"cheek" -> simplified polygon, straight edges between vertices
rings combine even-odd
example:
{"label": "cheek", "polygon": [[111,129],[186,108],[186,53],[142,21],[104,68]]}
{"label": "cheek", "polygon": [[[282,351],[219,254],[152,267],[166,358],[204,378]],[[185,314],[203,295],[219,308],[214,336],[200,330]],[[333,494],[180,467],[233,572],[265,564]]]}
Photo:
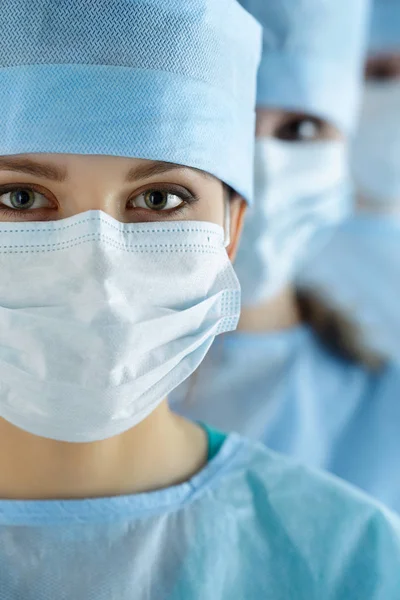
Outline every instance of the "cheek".
{"label": "cheek", "polygon": [[195,205],[195,209],[193,212],[193,218],[200,221],[204,221],[214,223],[222,226],[224,222],[224,197],[221,185],[221,189],[208,190]]}
{"label": "cheek", "polygon": [[340,130],[333,126],[329,126],[326,134],[325,139],[330,140],[339,141],[343,141],[345,138],[345,136]]}

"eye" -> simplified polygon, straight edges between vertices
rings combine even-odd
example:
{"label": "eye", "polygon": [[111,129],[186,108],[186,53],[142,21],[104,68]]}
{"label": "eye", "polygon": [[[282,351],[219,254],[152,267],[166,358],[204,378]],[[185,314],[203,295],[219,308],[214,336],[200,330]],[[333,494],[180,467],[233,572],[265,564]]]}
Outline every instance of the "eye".
{"label": "eye", "polygon": [[366,69],[366,79],[373,81],[389,81],[396,78],[396,73],[391,69],[390,65],[386,64],[381,64],[379,65],[375,65]]}
{"label": "eye", "polygon": [[274,136],[279,139],[289,141],[310,142],[321,138],[322,134],[323,125],[320,120],[309,117],[292,117],[277,129]]}
{"label": "eye", "polygon": [[0,203],[16,211],[26,211],[32,209],[41,209],[49,206],[49,202],[44,195],[30,188],[24,188],[10,188],[6,191],[0,189]]}
{"label": "eye", "polygon": [[383,57],[381,58],[373,58],[368,61],[365,71],[365,76],[368,81],[386,82],[400,79],[400,59],[397,57]]}
{"label": "eye", "polygon": [[147,190],[134,198],[131,202],[134,208],[148,209],[154,211],[164,211],[174,209],[185,204],[187,198],[183,198],[183,192],[181,196],[178,193],[166,190],[160,190],[154,189],[152,190]]}

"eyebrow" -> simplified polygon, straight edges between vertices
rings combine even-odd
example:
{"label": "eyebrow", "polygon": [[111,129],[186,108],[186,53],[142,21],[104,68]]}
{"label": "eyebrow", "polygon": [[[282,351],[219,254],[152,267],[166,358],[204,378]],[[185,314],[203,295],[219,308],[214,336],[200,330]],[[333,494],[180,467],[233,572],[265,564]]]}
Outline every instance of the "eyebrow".
{"label": "eyebrow", "polygon": [[65,169],[43,162],[37,162],[27,158],[21,158],[2,156],[4,157],[0,157],[0,171],[4,170],[23,173],[58,182],[63,182],[67,177],[67,173]]}
{"label": "eyebrow", "polygon": [[148,179],[160,175],[166,174],[175,171],[187,171],[189,170],[194,171],[201,176],[205,177],[205,178],[214,180],[214,177],[208,173],[195,168],[191,168],[178,164],[159,161],[154,162],[150,162],[141,166],[133,167],[128,173],[126,179],[129,182],[139,179]]}
{"label": "eyebrow", "polygon": [[[23,173],[34,176],[51,180],[57,182],[64,182],[67,178],[67,170],[45,162],[37,162],[31,159],[6,156],[0,156],[0,171],[10,171]],[[126,177],[126,182],[132,182],[138,179],[147,179],[175,171],[188,171],[189,167],[172,163],[157,161],[153,162],[147,161],[148,163],[141,166],[132,167]],[[201,176],[213,180],[214,178],[210,173],[194,168],[189,169],[196,172]]]}

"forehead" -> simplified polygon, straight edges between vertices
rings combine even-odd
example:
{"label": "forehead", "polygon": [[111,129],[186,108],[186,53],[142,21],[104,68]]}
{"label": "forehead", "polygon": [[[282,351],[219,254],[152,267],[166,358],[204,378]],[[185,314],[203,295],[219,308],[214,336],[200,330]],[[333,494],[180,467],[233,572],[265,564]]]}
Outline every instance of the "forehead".
{"label": "forehead", "polygon": [[0,156],[0,171],[8,171],[24,173],[36,176],[43,177],[61,182],[65,180],[79,169],[86,169],[113,172],[123,175],[128,182],[138,179],[145,179],[162,175],[169,175],[177,173],[192,177],[200,178],[206,181],[218,181],[215,177],[203,171],[178,164],[159,161],[154,161],[136,158],[132,158],[98,155],[44,154],[32,154]]}

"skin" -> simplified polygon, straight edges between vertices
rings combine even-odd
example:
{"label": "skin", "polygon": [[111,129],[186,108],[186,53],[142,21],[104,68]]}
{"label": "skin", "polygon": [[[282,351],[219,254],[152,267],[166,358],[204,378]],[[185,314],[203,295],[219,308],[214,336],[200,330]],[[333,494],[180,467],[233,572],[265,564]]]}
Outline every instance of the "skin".
{"label": "skin", "polygon": [[[381,54],[370,56],[365,67],[365,81],[370,82],[387,83],[395,81],[400,81],[400,53],[390,52]],[[367,199],[360,195],[358,199],[358,208],[362,211],[376,213],[378,204],[372,204]],[[377,212],[385,214],[390,213],[398,215],[399,210],[396,203],[389,207],[385,207],[385,209]]]}
{"label": "skin", "polygon": [[[89,210],[101,210],[122,222],[134,222],[176,220],[201,220],[223,225],[226,192],[222,183],[214,177],[197,170],[144,160],[101,156],[92,156],[31,154],[0,158],[0,221],[38,221],[62,219]],[[207,454],[207,440],[203,429],[171,413],[166,398],[154,412],[137,426],[120,435],[103,441],[83,444],[60,442],[32,435],[0,418],[0,499],[62,499],[111,496],[149,491],[163,488],[186,481],[205,465]],[[230,201],[231,223],[231,243],[226,251],[233,261],[240,236],[246,203],[235,195]],[[166,210],[156,210],[145,203],[155,190],[164,193]],[[34,202],[29,206],[26,202],[23,209],[15,209],[19,196],[16,190],[25,190],[22,197]]]}
{"label": "skin", "polygon": [[[343,136],[338,129],[324,120],[299,112],[289,112],[284,110],[271,108],[258,108],[257,113],[256,137],[271,137],[295,143],[302,141],[314,142],[324,140],[340,140]],[[244,332],[259,333],[278,331],[294,327],[301,322],[293,287],[289,285],[279,292],[277,296],[262,303],[249,307],[243,307],[238,329]]]}

